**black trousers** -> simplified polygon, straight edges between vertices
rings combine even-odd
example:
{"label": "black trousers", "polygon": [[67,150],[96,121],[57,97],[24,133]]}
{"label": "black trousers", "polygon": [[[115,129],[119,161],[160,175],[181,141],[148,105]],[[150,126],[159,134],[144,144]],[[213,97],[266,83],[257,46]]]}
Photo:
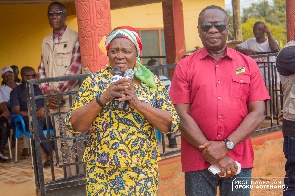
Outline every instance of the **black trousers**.
{"label": "black trousers", "polygon": [[3,154],[4,154],[4,149],[8,139],[10,129],[8,120],[5,117],[1,116],[0,119],[0,153]]}

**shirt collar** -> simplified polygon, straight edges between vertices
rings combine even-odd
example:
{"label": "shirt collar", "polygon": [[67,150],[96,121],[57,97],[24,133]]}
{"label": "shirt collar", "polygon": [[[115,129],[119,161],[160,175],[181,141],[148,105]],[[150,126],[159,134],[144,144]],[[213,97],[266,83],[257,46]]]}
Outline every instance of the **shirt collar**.
{"label": "shirt collar", "polygon": [[[205,59],[203,58],[209,57],[213,58],[211,54],[203,47],[200,52],[200,59]],[[225,53],[226,54],[222,57],[220,58],[223,58],[227,56],[228,57],[232,59],[233,59],[233,49],[230,48],[226,46]]]}
{"label": "shirt collar", "polygon": [[67,28],[67,25],[64,26],[66,27],[64,27],[60,30],[58,34],[53,34],[53,39],[55,43],[59,42],[61,40],[64,33]]}

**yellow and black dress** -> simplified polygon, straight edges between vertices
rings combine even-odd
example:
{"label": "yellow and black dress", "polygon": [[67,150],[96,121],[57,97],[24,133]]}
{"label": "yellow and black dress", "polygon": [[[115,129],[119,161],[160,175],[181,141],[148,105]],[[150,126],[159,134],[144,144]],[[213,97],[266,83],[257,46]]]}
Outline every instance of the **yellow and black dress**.
{"label": "yellow and black dress", "polygon": [[[158,186],[158,162],[160,158],[154,128],[143,115],[136,110],[131,108],[127,112],[115,109],[111,101],[105,106],[92,123],[92,128],[94,131],[90,134],[88,144],[85,150],[83,160],[87,165],[87,182],[86,187],[87,195],[156,195]],[[112,75],[108,69],[102,69],[85,79],[77,95],[73,106],[70,110],[66,117],[66,123],[71,130],[71,125],[69,121],[72,111],[87,104],[94,99],[108,88]],[[169,111],[172,117],[172,122],[171,131],[174,132],[178,129],[179,122],[179,118],[164,86],[159,79],[155,76],[155,81],[158,89],[151,88],[143,83],[140,85],[133,84],[139,100],[157,108]]]}

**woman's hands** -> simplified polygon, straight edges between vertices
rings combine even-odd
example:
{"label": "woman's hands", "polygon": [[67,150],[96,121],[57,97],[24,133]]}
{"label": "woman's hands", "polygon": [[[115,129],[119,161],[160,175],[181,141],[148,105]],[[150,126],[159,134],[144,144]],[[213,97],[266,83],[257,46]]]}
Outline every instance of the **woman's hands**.
{"label": "woman's hands", "polygon": [[135,108],[137,108],[136,107],[140,101],[138,100],[132,81],[126,78],[123,78],[113,83],[107,88],[105,92],[102,93],[100,97],[100,101],[104,104],[105,104],[112,101],[115,98],[119,98],[117,99],[121,102],[128,100],[130,104],[130,107]]}

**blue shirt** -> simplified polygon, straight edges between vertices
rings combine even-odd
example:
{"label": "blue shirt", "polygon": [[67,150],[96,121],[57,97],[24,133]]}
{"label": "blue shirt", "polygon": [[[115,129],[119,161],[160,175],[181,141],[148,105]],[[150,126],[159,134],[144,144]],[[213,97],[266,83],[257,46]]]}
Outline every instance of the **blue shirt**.
{"label": "blue shirt", "polygon": [[[27,102],[26,89],[26,85],[22,83],[12,90],[10,94],[10,106],[12,107],[20,105],[20,111],[28,111]],[[37,110],[42,107],[44,107],[44,99],[36,99],[35,101]],[[34,85],[34,94],[35,96],[42,95],[42,93],[38,85]]]}

